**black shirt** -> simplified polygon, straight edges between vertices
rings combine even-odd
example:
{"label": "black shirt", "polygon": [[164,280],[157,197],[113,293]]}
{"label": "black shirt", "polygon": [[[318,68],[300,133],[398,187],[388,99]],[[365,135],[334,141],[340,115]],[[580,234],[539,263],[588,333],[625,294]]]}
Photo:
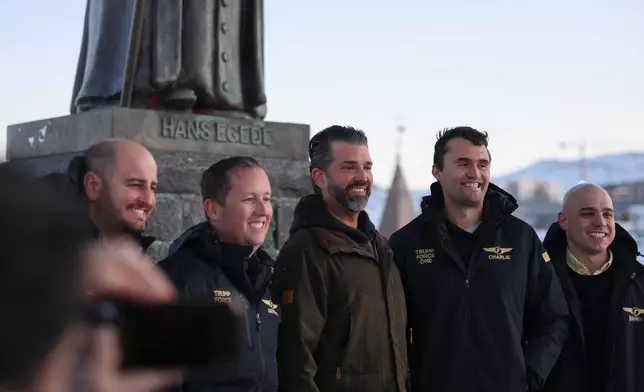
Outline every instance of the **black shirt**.
{"label": "black shirt", "polygon": [[476,245],[476,231],[471,232],[463,229],[447,219],[446,225],[451,238],[452,243],[457,253],[467,267],[468,266],[473,252]]}
{"label": "black shirt", "polygon": [[569,269],[569,274],[574,285],[582,311],[585,346],[586,361],[589,380],[589,385],[597,391],[601,391],[608,375],[608,361],[611,353],[607,343],[610,302],[613,286],[615,267],[610,267],[600,275],[581,275]]}

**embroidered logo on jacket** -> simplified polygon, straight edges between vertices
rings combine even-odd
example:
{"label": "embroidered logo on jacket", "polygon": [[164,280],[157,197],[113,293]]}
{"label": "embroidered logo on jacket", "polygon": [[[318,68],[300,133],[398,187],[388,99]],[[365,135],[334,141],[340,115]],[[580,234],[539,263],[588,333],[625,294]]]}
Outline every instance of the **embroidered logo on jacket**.
{"label": "embroidered logo on jacket", "polygon": [[511,259],[511,255],[506,255],[506,253],[510,252],[514,249],[512,248],[503,248],[499,246],[494,246],[496,247],[491,247],[483,248],[484,251],[490,253],[487,258],[491,260],[497,259],[495,260],[509,260]]}
{"label": "embroidered logo on jacket", "polygon": [[644,310],[637,307],[624,307],[623,310],[630,315],[627,317],[629,318],[629,322],[643,322],[644,320]]}
{"label": "embroidered logo on jacket", "polygon": [[232,301],[231,292],[226,290],[215,290],[213,291],[214,297],[214,302],[217,303],[231,303]]}
{"label": "embroidered logo on jacket", "polygon": [[262,302],[268,306],[268,313],[273,315],[278,316],[278,314],[276,310],[278,307],[278,305],[273,303],[271,300],[262,299]]}
{"label": "embroidered logo on jacket", "polygon": [[433,262],[436,257],[436,254],[435,249],[416,249],[415,252],[415,257],[416,259],[421,265],[425,264],[429,264]]}

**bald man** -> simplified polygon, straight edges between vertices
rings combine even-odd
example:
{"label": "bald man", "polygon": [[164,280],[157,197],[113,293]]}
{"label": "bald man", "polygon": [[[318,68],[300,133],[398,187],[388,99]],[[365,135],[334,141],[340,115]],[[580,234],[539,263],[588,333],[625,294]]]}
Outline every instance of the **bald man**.
{"label": "bald man", "polygon": [[563,211],[558,214],[558,221],[551,226],[545,237],[544,245],[551,258],[560,279],[572,316],[569,339],[547,381],[543,391],[588,392],[644,392],[644,311],[638,310],[644,307],[644,267],[637,261],[638,251],[637,243],[620,225],[616,224],[612,201],[605,189],[593,184],[580,184],[569,190],[564,198]]}
{"label": "bald man", "polygon": [[74,192],[81,200],[96,236],[106,239],[134,238],[144,250],[153,242],[154,238],[141,235],[146,229],[149,218],[156,204],[155,192],[157,184],[157,165],[151,153],[142,145],[134,141],[119,139],[110,139],[98,143],[90,147],[85,155],[75,158],[70,164],[68,171],[64,176],[66,183],[61,184],[61,174],[47,176],[66,192]]}

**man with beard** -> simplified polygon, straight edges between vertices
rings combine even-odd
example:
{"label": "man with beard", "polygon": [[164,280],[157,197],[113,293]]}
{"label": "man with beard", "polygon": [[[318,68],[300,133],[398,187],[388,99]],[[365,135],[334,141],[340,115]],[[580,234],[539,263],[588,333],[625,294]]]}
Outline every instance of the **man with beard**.
{"label": "man with beard", "polygon": [[45,180],[56,186],[62,197],[79,199],[79,205],[83,206],[89,220],[89,228],[96,237],[109,240],[134,238],[144,251],[155,240],[151,237],[143,236],[149,218],[156,204],[157,166],[153,157],[147,149],[137,142],[120,139],[110,139],[98,143],[89,148],[85,155],[74,158],[70,164],[66,174],[57,173],[46,176]]}
{"label": "man with beard", "polygon": [[87,317],[88,304],[85,290],[91,291],[98,297],[123,299],[144,305],[172,303],[176,293],[167,277],[147,260],[131,242],[94,244],[93,238],[88,233],[82,219],[74,219],[80,212],[71,200],[63,199],[46,184],[9,165],[0,165],[0,218],[0,315],[0,390],[4,392],[103,391],[138,392],[157,391],[161,387],[175,384],[181,375],[174,369],[122,369],[119,360],[122,354],[118,331],[115,325],[91,322]]}
{"label": "man with beard", "polygon": [[277,258],[278,274],[276,285],[282,299],[282,323],[280,327],[278,352],[279,390],[286,392],[375,391],[400,392],[407,390],[407,360],[405,334],[406,312],[401,280],[386,239],[378,233],[364,210],[371,192],[372,180],[372,163],[364,133],[351,127],[332,126],[315,135],[309,143],[310,167],[315,194],[304,197],[296,208],[289,238]]}
{"label": "man with beard", "polygon": [[568,312],[564,296],[552,264],[535,231],[526,223],[511,215],[518,203],[511,195],[489,182],[491,161],[486,133],[469,127],[458,127],[441,132],[434,148],[434,164],[432,172],[437,181],[431,187],[431,195],[423,198],[421,215],[391,236],[390,243],[403,280],[408,307],[410,334],[409,338],[411,387],[415,391],[501,392],[536,391],[542,387],[558,357],[567,335]]}
{"label": "man with beard", "polygon": [[642,374],[644,359],[642,344],[644,337],[644,268],[637,260],[638,245],[631,235],[616,222],[612,201],[608,193],[600,186],[584,183],[571,188],[564,197],[563,209],[546,234],[544,245],[551,256],[565,293],[572,316],[570,336],[555,367],[543,388],[543,392],[635,392],[644,390],[644,381]]}

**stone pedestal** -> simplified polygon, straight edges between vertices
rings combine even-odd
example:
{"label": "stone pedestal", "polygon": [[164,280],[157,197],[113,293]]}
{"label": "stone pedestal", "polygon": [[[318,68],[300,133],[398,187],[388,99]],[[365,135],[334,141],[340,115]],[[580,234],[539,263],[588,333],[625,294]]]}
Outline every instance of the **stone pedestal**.
{"label": "stone pedestal", "polygon": [[199,188],[201,173],[215,161],[229,156],[244,155],[258,159],[266,169],[271,180],[274,198],[274,215],[270,234],[265,245],[274,256],[287,238],[295,205],[301,197],[310,192],[308,153],[309,125],[268,122],[149,110],[116,108],[104,108],[80,114],[13,125],[8,128],[7,147],[7,158],[24,166],[37,175],[65,171],[70,160],[96,142],[115,137],[136,140],[148,148],[154,155],[158,165],[157,207],[152,216],[148,232],[158,238],[148,253],[156,260],[164,257],[170,243],[191,225],[203,221],[204,217]]}

